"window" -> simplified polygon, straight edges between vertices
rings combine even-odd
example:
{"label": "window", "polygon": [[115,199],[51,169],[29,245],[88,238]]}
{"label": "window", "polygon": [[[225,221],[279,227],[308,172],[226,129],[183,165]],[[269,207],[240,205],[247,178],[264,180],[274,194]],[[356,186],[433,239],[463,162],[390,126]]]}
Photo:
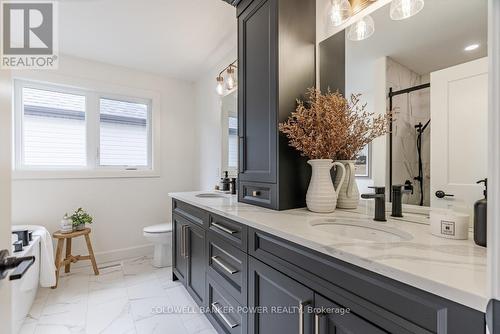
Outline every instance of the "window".
{"label": "window", "polygon": [[85,96],[38,89],[23,87],[22,92],[23,118],[22,135],[23,140],[22,155],[24,165],[35,166],[52,166],[56,167],[67,166],[86,166],[86,100]]}
{"label": "window", "polygon": [[222,120],[222,171],[228,171],[232,177],[236,177],[238,172],[238,130],[237,107],[237,92],[233,92],[221,98]]}
{"label": "window", "polygon": [[108,176],[114,171],[125,171],[129,174],[134,171],[153,171],[152,98],[139,98],[120,94],[103,92],[16,80],[14,101],[15,107],[15,171],[81,171]]}
{"label": "window", "polygon": [[148,105],[141,103],[134,103],[116,100],[101,98],[100,101],[100,165],[105,166],[148,166]]}
{"label": "window", "polygon": [[228,117],[228,153],[227,151],[228,159],[228,169],[237,169],[238,165],[238,124],[237,117]]}

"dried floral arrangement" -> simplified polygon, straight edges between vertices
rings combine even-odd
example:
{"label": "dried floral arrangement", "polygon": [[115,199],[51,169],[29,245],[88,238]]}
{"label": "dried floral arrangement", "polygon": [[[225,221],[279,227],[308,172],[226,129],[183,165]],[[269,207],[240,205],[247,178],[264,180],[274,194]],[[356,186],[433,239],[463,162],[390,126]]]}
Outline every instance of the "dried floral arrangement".
{"label": "dried floral arrangement", "polygon": [[376,138],[387,133],[391,114],[377,115],[366,110],[367,105],[359,103],[361,94],[351,95],[349,100],[338,92],[328,92],[324,94],[318,89],[309,88],[306,93],[307,102],[297,100],[298,106],[286,122],[279,124],[279,130],[286,135],[289,140],[289,145],[300,151],[301,155],[313,159],[355,160],[361,150]]}

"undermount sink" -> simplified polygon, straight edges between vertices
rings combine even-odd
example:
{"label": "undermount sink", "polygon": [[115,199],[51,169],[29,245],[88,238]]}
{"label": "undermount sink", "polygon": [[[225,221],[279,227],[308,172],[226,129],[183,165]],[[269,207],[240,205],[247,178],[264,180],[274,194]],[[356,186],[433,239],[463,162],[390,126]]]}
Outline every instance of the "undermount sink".
{"label": "undermount sink", "polygon": [[195,195],[195,197],[202,198],[222,198],[226,197],[222,194],[216,193],[202,193]]}
{"label": "undermount sink", "polygon": [[327,233],[343,237],[360,240],[379,242],[395,242],[408,241],[413,239],[412,235],[406,232],[371,221],[345,218],[325,218],[315,220],[310,223],[314,229]]}

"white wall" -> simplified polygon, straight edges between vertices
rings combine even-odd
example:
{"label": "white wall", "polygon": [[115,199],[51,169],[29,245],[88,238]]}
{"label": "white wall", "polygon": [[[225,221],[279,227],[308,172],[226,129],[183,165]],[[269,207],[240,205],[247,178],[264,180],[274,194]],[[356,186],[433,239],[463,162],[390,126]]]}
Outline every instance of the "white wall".
{"label": "white wall", "polygon": [[[235,60],[237,56],[236,48],[220,60],[217,65],[210,70],[203,74],[195,84],[196,100],[197,129],[199,133],[199,171],[200,189],[207,190],[212,190],[216,184],[220,181],[221,173],[222,134],[221,121],[221,97],[215,92],[216,84],[216,78],[219,72]],[[235,40],[233,45],[237,45]]]}
{"label": "white wall", "polygon": [[[197,152],[198,139],[195,122],[194,87],[193,83],[170,79],[125,68],[69,57],[62,57],[59,70],[54,72],[49,71],[22,72],[22,76],[42,80],[47,76],[67,82],[95,81],[108,85],[121,86],[128,89],[153,91],[161,97],[161,161],[160,178],[127,178],[14,180],[13,187],[12,219],[14,224],[37,224],[45,226],[52,232],[58,229],[59,222],[64,213],[69,212],[81,206],[88,210],[95,218],[92,236],[93,244],[97,259],[101,262],[143,254],[152,250],[142,235],[142,227],[170,221],[170,206],[169,192],[194,190],[198,188],[198,171],[199,166]],[[82,239],[75,244],[76,252],[83,249]]]}
{"label": "white wall", "polygon": [[[356,51],[353,47],[352,43],[346,43],[346,96],[348,97],[352,94],[362,94],[361,99],[362,104],[366,103],[368,112],[372,112],[376,114],[385,114],[387,109],[385,95],[386,97],[386,89],[385,85],[386,79],[386,57],[363,62],[351,61]],[[371,186],[385,186],[387,175],[386,163],[387,141],[387,136],[382,136],[374,140],[371,145],[371,166],[370,177],[358,177],[357,181],[360,193],[370,193],[374,190],[367,188]]]}

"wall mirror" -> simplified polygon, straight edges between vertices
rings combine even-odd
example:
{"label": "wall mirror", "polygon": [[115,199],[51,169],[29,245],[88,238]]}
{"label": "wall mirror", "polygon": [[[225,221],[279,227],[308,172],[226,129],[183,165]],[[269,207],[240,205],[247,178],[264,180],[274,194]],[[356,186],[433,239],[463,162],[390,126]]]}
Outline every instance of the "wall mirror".
{"label": "wall mirror", "polygon": [[221,136],[222,142],[222,150],[221,155],[222,159],[221,166],[223,172],[228,170],[230,177],[237,177],[238,171],[238,129],[237,106],[237,90],[232,90],[232,91],[221,97],[221,123],[222,132]]}
{"label": "wall mirror", "polygon": [[346,96],[359,93],[370,111],[377,113],[394,112],[391,133],[375,140],[370,146],[366,177],[357,179],[361,192],[371,192],[367,186],[386,186],[386,196],[390,200],[390,186],[399,184],[407,186],[412,193],[404,196],[404,204],[449,208],[471,212],[474,202],[482,198],[484,187],[476,182],[487,177],[487,125],[488,101],[487,22],[487,0],[425,0],[425,7],[415,15],[403,20],[391,18],[390,3],[321,42],[319,46],[320,90],[338,90]]}

